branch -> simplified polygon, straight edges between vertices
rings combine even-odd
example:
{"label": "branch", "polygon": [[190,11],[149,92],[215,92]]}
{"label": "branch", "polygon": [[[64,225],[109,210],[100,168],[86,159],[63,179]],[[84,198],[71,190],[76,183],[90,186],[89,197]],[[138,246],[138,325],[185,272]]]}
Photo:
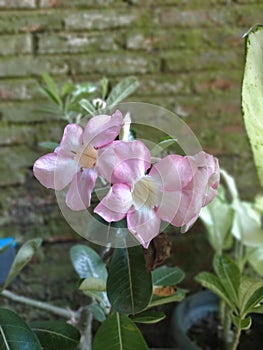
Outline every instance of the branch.
{"label": "branch", "polygon": [[58,307],[48,303],[32,299],[28,297],[18,295],[8,290],[3,290],[0,295],[1,295],[13,301],[36,307],[39,309],[47,311],[52,313],[58,316],[68,319],[77,319],[79,315],[78,316],[78,312],[69,310],[69,309]]}

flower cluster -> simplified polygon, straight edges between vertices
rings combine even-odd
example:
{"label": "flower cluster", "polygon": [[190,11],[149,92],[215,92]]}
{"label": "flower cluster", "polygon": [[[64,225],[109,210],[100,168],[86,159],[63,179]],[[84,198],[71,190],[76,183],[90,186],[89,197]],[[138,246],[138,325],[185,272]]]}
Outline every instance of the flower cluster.
{"label": "flower cluster", "polygon": [[151,240],[159,234],[161,222],[164,221],[178,227],[182,227],[182,231],[186,231],[195,222],[199,215],[202,207],[206,206],[215,196],[219,182],[219,167],[217,159],[203,151],[194,155],[184,156],[172,154],[152,164],[150,150],[139,140],[126,141],[118,140],[119,134],[124,123],[121,112],[117,110],[112,116],[106,115],[98,115],[90,119],[84,130],[78,124],[70,124],[66,126],[60,145],[53,152],[43,156],[36,161],[33,168],[35,177],[45,186],[59,191],[69,185],[66,197],[66,205],[73,210],[83,210],[90,206],[91,195],[95,185],[97,177],[101,177],[111,185],[109,192],[93,210],[108,222],[116,222],[126,218],[128,229],[143,246],[147,248]]}

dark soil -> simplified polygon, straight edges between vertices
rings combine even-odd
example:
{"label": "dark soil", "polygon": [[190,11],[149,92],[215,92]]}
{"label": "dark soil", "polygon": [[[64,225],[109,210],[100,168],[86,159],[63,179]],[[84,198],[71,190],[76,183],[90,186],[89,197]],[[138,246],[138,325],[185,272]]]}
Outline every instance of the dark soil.
{"label": "dark soil", "polygon": [[[205,318],[200,320],[191,327],[188,331],[188,335],[198,346],[204,350],[225,350],[224,344],[220,336],[220,332],[218,316],[216,313],[212,313]],[[263,315],[253,315],[253,320],[251,329],[247,331],[243,331],[241,335],[238,350],[259,350],[263,348]]]}

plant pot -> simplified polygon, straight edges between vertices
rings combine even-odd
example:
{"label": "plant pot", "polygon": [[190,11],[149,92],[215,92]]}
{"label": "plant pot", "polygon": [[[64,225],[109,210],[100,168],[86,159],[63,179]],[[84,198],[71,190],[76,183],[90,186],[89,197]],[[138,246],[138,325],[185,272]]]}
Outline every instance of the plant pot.
{"label": "plant pot", "polygon": [[0,285],[3,285],[8,275],[11,266],[14,260],[15,256],[15,249],[16,243],[13,238],[9,237],[8,238],[4,238],[0,239]]}
{"label": "plant pot", "polygon": [[188,337],[187,332],[197,321],[208,316],[209,314],[213,314],[219,312],[219,302],[218,297],[209,291],[202,291],[187,297],[181,302],[177,305],[173,313],[171,322],[172,328],[171,330],[172,336],[178,346],[179,346],[180,350],[203,350],[198,346]]}

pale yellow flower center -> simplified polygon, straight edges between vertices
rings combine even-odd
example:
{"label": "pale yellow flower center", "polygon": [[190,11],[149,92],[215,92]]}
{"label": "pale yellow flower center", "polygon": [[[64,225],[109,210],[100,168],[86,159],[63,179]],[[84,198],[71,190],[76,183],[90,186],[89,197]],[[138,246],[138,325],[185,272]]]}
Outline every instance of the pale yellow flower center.
{"label": "pale yellow flower center", "polygon": [[79,163],[80,167],[85,168],[92,168],[95,164],[97,159],[97,155],[98,151],[93,147],[89,145],[80,146],[76,153],[75,158],[78,163]]}
{"label": "pale yellow flower center", "polygon": [[132,193],[133,201],[134,201],[134,205],[136,209],[140,209],[141,207],[145,206],[149,208],[154,208],[159,203],[160,199],[160,192],[158,183],[157,183],[149,176],[145,176],[135,183]]}

